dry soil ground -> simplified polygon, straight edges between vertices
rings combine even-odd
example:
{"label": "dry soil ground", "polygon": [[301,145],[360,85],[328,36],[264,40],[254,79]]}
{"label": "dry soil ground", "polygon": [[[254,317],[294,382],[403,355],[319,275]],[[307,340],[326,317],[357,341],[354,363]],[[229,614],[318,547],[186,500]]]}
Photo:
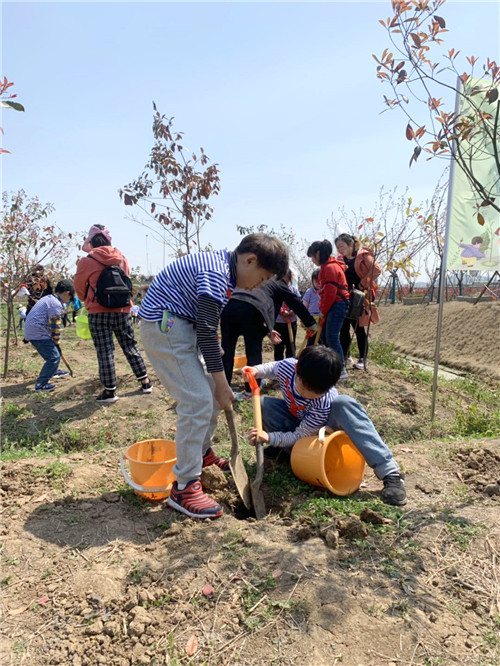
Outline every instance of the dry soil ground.
{"label": "dry soil ground", "polygon": [[[491,666],[500,664],[499,551],[500,443],[497,384],[469,376],[454,383],[442,383],[434,428],[429,423],[430,378],[414,367],[403,364],[385,347],[374,345],[370,372],[353,372],[341,390],[357,397],[366,407],[406,473],[409,502],[402,510],[385,506],[378,500],[381,485],[368,469],[362,488],[350,498],[337,498],[298,481],[287,467],[268,462],[263,482],[269,515],[258,523],[241,507],[231,480],[216,472],[204,477],[204,484],[226,507],[223,519],[201,524],[171,512],[165,504],[140,500],[124,484],[118,465],[119,452],[132,443],[148,437],[175,438],[175,414],[173,402],[156,381],[152,396],[138,395],[133,377],[118,353],[121,399],[111,407],[100,407],[92,399],[98,389],[96,360],[91,342],[77,340],[71,328],[63,335],[63,344],[76,378],[62,381],[52,394],[38,395],[32,391],[41,360],[30,346],[13,347],[9,376],[3,387],[2,552],[2,664],[91,666],[264,664],[308,666],[462,665]],[[253,451],[243,440],[251,419],[248,402],[239,407],[238,422],[245,459],[253,475]],[[228,431],[222,421],[216,435],[218,451],[229,451]],[[485,319],[480,330],[492,332],[493,320]]]}

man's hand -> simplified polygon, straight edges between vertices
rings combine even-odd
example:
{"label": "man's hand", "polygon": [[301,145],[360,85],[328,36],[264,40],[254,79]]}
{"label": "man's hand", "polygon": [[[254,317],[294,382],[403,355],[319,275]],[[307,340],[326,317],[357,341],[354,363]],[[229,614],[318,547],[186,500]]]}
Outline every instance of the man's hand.
{"label": "man's hand", "polygon": [[269,337],[271,341],[274,345],[280,344],[282,341],[282,339],[280,335],[277,331],[274,330],[270,332]]}
{"label": "man's hand", "polygon": [[269,433],[262,431],[260,433],[260,437],[258,437],[258,429],[254,427],[248,431],[249,441],[254,447],[258,441],[265,443],[269,443],[270,439]]}

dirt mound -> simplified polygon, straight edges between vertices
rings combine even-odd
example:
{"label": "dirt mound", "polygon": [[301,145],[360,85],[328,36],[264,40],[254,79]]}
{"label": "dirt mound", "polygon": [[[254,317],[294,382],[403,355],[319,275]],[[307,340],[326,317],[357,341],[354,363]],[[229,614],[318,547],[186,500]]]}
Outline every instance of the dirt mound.
{"label": "dirt mound", "polygon": [[[440,359],[444,365],[476,374],[480,374],[496,379],[500,379],[500,302],[468,303],[449,302],[444,304]],[[428,360],[434,360],[438,308],[435,304],[410,306],[398,305],[379,306],[380,323],[371,327],[372,338],[382,342],[394,344],[397,350],[409,355]]]}
{"label": "dirt mound", "polygon": [[483,493],[491,497],[500,496],[500,453],[486,447],[484,448],[476,448],[466,451],[457,453],[455,457],[463,471],[459,473],[465,484],[472,487],[476,492]]}

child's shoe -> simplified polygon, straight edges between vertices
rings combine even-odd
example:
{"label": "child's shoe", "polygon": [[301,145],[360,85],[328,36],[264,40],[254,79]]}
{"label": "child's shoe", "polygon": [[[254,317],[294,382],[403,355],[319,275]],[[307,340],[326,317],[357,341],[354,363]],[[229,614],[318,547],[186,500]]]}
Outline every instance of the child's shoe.
{"label": "child's shoe", "polygon": [[35,387],[35,391],[38,392],[46,392],[51,391],[55,389],[55,385],[47,382],[45,384],[37,385]]}
{"label": "child's shoe", "polygon": [[147,382],[141,385],[141,390],[143,394],[150,394],[152,391],[152,385],[150,381]]}
{"label": "child's shoe", "polygon": [[70,373],[67,371],[65,371],[58,369],[54,374],[51,379],[57,379],[61,378],[68,377]]}
{"label": "child's shoe", "polygon": [[360,358],[353,366],[355,369],[360,370],[364,370],[365,368],[365,363],[363,358]]}
{"label": "child's shoe", "polygon": [[383,478],[384,487],[382,491],[381,497],[384,502],[391,505],[402,506],[407,503],[407,499],[403,476],[399,473],[392,473]]}
{"label": "child's shoe", "polygon": [[120,398],[116,395],[114,390],[110,390],[104,389],[100,395],[96,399],[97,402],[101,404],[112,404]]}
{"label": "child's shoe", "polygon": [[188,483],[183,490],[178,490],[177,480],[173,484],[170,495],[167,500],[168,505],[190,517],[200,519],[220,517],[223,512],[221,506],[209,497],[203,492],[202,485],[198,479],[194,479]]}
{"label": "child's shoe", "polygon": [[215,465],[224,472],[229,472],[230,470],[229,462],[228,460],[218,456],[214,453],[212,448],[210,447],[203,456],[203,460],[202,467],[204,468],[213,465]]}

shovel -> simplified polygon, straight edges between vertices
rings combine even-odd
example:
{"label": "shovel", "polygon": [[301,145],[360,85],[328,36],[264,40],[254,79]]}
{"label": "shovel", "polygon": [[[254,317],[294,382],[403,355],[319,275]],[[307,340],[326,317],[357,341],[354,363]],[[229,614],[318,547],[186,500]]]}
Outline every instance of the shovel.
{"label": "shovel", "polygon": [[288,334],[290,342],[290,346],[292,351],[292,357],[295,357],[295,347],[292,324],[289,321],[287,325],[288,329]]}
{"label": "shovel", "polygon": [[59,347],[60,357],[64,364],[67,368],[69,372],[71,377],[73,377],[74,376],[73,371],[63,354],[61,349]]}
{"label": "shovel", "polygon": [[246,508],[251,509],[252,505],[250,485],[247,473],[243,463],[239,449],[237,433],[234,418],[234,412],[231,406],[225,412],[230,434],[232,444],[229,463],[232,475],[239,494]]}
{"label": "shovel", "polygon": [[262,417],[260,399],[260,389],[254,376],[249,370],[245,370],[245,377],[250,386],[252,394],[252,401],[254,417],[254,425],[257,429],[256,450],[256,461],[257,465],[255,478],[251,485],[251,491],[253,504],[256,517],[259,520],[265,517],[267,512],[261,487],[263,477],[264,465],[264,460],[263,447],[259,437],[263,429],[262,424]]}

